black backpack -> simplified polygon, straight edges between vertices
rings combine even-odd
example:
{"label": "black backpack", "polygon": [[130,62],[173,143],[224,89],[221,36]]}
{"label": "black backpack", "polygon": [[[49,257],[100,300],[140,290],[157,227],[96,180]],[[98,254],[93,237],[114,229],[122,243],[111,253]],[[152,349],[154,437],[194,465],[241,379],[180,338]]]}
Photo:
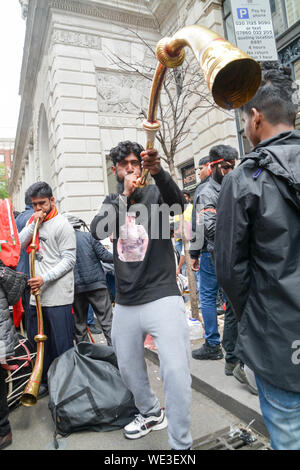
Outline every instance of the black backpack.
{"label": "black backpack", "polygon": [[85,430],[94,431],[109,431],[119,429],[127,425],[139,411],[135,406],[132,393],[125,387],[117,367],[117,361],[112,347],[87,342],[83,342],[69,350],[53,361],[48,371],[49,406],[55,426],[54,437],[55,448],[58,449],[57,433],[66,436],[73,432]]}

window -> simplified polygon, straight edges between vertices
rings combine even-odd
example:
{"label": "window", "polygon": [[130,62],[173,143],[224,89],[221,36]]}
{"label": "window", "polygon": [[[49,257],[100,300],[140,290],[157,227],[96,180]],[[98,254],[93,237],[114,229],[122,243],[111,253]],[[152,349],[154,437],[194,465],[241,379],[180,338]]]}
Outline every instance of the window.
{"label": "window", "polygon": [[298,21],[300,20],[300,4],[299,0],[286,0],[285,3],[287,22],[287,26],[290,27]]}
{"label": "window", "polygon": [[295,24],[296,22],[300,20],[300,4],[299,0],[270,0],[270,3],[273,23],[275,36],[278,36],[282,34],[289,28]]}
{"label": "window", "polygon": [[0,154],[0,163],[4,163],[5,159],[4,158],[4,154]]}
{"label": "window", "polygon": [[276,12],[276,5],[275,0],[270,0],[270,4],[271,12],[272,14]]}
{"label": "window", "polygon": [[[298,92],[300,95],[300,58],[294,62],[294,71],[295,81],[297,82],[299,89],[298,87]],[[300,106],[298,106],[298,113],[296,119],[296,129],[300,130]]]}
{"label": "window", "polygon": [[234,27],[232,14],[231,13],[231,4],[230,0],[225,0],[223,3],[223,18],[225,29],[226,34],[226,38],[233,44],[236,44]]}

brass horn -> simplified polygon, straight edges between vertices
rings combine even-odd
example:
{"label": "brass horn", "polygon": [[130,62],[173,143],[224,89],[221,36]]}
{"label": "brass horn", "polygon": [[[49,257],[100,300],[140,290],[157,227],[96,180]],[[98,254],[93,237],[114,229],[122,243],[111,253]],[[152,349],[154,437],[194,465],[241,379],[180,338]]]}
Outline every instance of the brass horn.
{"label": "brass horn", "polygon": [[[40,297],[40,290],[35,294],[38,326],[38,334],[33,338],[37,344],[37,353],[34,367],[32,373],[23,393],[20,400],[23,405],[28,407],[36,404],[38,396],[43,369],[44,355],[44,343],[47,339],[47,337],[44,333],[43,318]],[[35,263],[36,243],[39,221],[37,221],[35,225],[33,236],[32,238],[30,258],[30,273],[31,277],[35,277]]]}
{"label": "brass horn", "polygon": [[[181,65],[185,59],[185,49],[186,45],[191,48],[199,64],[210,91],[216,104],[225,109],[239,108],[254,96],[261,82],[261,67],[255,60],[210,29],[196,25],[191,25],[183,28],[175,33],[173,37],[165,37],[158,42],[156,49],[156,54],[159,61],[153,79],[149,102],[147,118],[142,124],[147,134],[146,149],[153,149],[156,132],[160,129],[160,125],[156,118],[159,96],[164,80],[167,68],[175,68]],[[147,169],[143,171],[139,183],[140,188],[145,186],[148,173]]]}

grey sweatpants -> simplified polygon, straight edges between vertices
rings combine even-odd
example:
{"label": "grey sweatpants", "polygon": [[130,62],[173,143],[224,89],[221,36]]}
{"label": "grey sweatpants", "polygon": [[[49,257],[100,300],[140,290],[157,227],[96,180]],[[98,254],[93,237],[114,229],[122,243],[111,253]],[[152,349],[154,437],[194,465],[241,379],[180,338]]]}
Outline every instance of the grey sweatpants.
{"label": "grey sweatpants", "polygon": [[144,341],[147,334],[152,336],[156,345],[160,361],[160,372],[164,387],[170,447],[174,449],[188,449],[192,443],[190,428],[191,380],[189,365],[190,352],[188,327],[185,317],[184,303],[180,296],[169,296],[146,304],[135,306],[125,306],[116,304],[112,324],[112,342],[118,361],[120,373],[124,383],[133,394],[135,399],[135,403],[141,414],[151,414],[159,411],[160,407],[159,401],[150,387],[144,355]]}

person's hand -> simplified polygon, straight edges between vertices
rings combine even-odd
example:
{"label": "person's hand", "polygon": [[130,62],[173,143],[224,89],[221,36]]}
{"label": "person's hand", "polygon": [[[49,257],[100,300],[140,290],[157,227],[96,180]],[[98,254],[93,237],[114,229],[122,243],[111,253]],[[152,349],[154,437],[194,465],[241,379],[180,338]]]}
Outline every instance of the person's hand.
{"label": "person's hand", "polygon": [[40,288],[44,283],[43,278],[40,276],[36,276],[28,280],[28,283],[31,289],[31,293],[34,295],[38,292]]}
{"label": "person's hand", "polygon": [[191,269],[194,271],[198,271],[199,269],[199,258],[197,259],[191,259]]}
{"label": "person's hand", "polygon": [[153,176],[158,173],[159,173],[161,169],[160,158],[158,153],[156,149],[150,149],[142,152],[141,153],[142,160],[143,164],[143,169],[148,169],[151,175],[152,176]]}
{"label": "person's hand", "polygon": [[45,218],[47,214],[44,211],[40,210],[35,212],[34,211],[33,217],[34,215],[34,222],[35,224],[38,220],[40,225],[41,224]]}
{"label": "person's hand", "polygon": [[138,185],[137,177],[134,173],[130,173],[124,176],[124,190],[123,194],[128,197],[132,194],[137,187]]}

